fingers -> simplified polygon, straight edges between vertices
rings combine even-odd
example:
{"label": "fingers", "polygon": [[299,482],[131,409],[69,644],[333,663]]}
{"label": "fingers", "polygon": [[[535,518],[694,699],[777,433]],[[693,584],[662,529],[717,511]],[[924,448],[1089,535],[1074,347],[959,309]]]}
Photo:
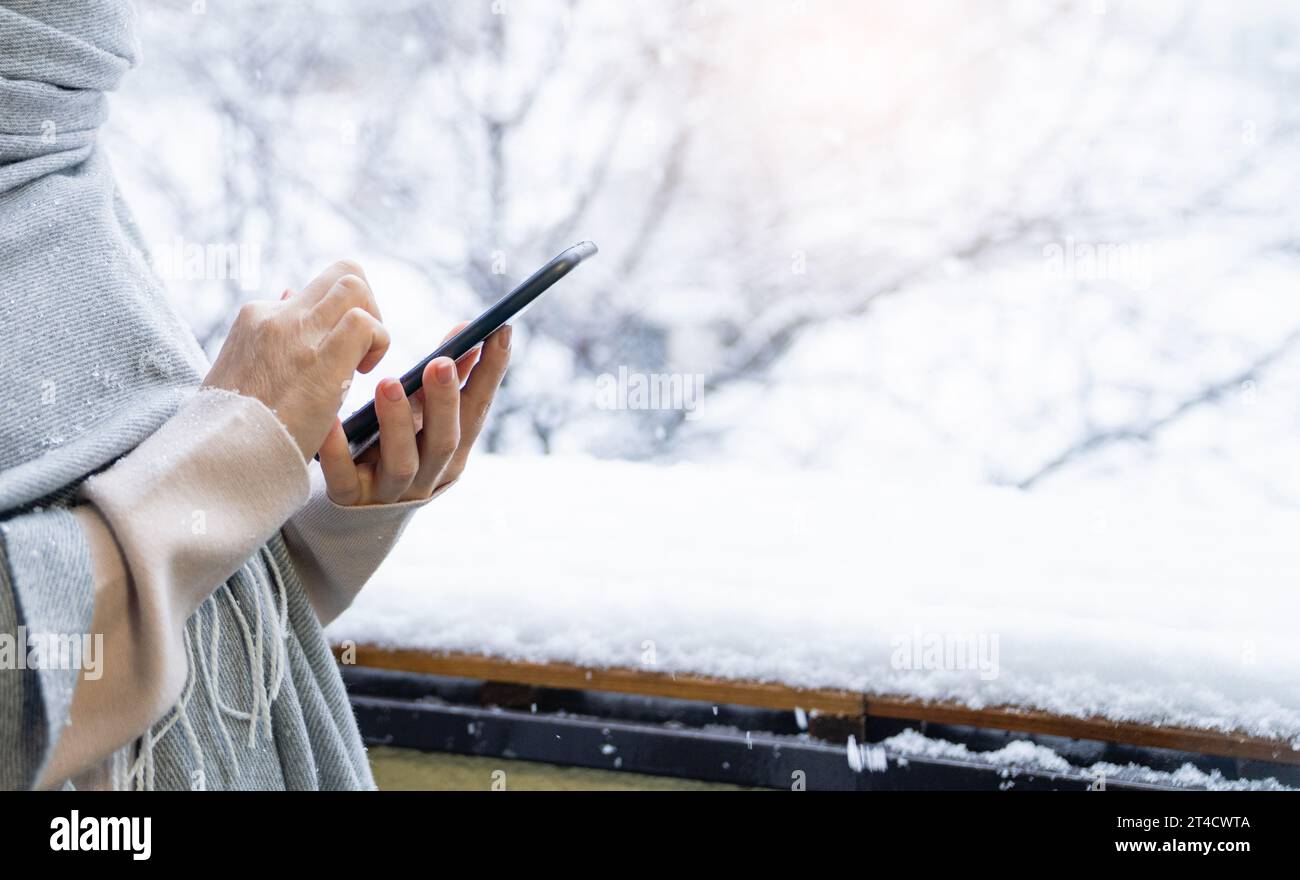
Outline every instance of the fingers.
{"label": "fingers", "polygon": [[454,363],[448,358],[438,358],[426,366],[424,376],[423,428],[419,436],[420,452],[420,466],[411,487],[419,497],[427,497],[442,482],[441,475],[456,453],[460,440],[460,400],[459,377]]}
{"label": "fingers", "polygon": [[[352,461],[340,424],[336,424],[319,452],[331,499],[340,504],[391,503],[411,498],[425,498],[460,477],[473,444],[483,427],[490,406],[509,363],[512,328],[502,327],[483,344],[454,362],[442,357],[425,366],[421,391],[408,401],[400,382],[392,378],[381,381],[376,389],[375,404],[380,439],[367,465]],[[345,311],[323,345],[326,356],[374,365],[388,348],[388,331],[364,305],[352,305]],[[335,307],[330,297],[359,296],[361,289],[345,290],[353,284],[345,274],[316,305],[321,311]],[[466,326],[462,324],[450,330],[447,340]],[[470,375],[462,392],[461,376]]]}
{"label": "fingers", "polygon": [[347,439],[340,422],[336,419],[335,423],[319,451],[319,461],[326,484],[329,497],[336,504],[348,506],[360,503],[363,499],[363,487],[358,470],[352,459]]}
{"label": "fingers", "polygon": [[460,396],[459,418],[461,433],[458,449],[440,478],[440,483],[448,483],[459,478],[467,463],[468,457],[485,423],[493,401],[509,363],[512,337],[512,329],[509,325],[501,328],[488,338],[483,346],[481,359]]}
{"label": "fingers", "polygon": [[337,279],[322,298],[311,307],[308,313],[311,319],[323,328],[332,328],[350,310],[356,308],[363,309],[379,321],[383,320],[376,300],[368,282],[362,276],[350,273],[341,276]]}
{"label": "fingers", "polygon": [[441,344],[447,342],[462,330],[469,325],[469,321],[461,322],[454,326],[443,338],[440,343]]}
{"label": "fingers", "polygon": [[362,308],[353,308],[346,311],[326,337],[321,351],[326,358],[345,364],[347,368],[346,378],[350,377],[353,369],[363,373],[367,372],[375,366],[388,350],[391,341],[389,332],[377,318]]}
{"label": "fingers", "polygon": [[325,350],[331,354],[350,350],[344,340],[331,338],[341,330],[344,337],[371,332],[372,342],[354,364],[357,371],[364,373],[372,370],[388,349],[388,333],[380,325],[379,330],[366,330],[359,325],[368,324],[352,314],[356,311],[367,313],[376,323],[382,321],[382,314],[362,268],[353,260],[339,260],[319,274],[299,293],[287,288],[280,297],[286,308],[306,315],[308,321],[323,331],[327,338]]}
{"label": "fingers", "polygon": [[[482,348],[480,344],[456,360],[457,374],[463,382],[470,374],[480,359]],[[440,344],[445,343],[466,327],[469,322],[461,322],[453,327],[443,338]],[[424,397],[423,386],[411,396],[412,404],[418,410],[423,407]]]}
{"label": "fingers", "polygon": [[298,294],[291,299],[294,303],[306,308],[313,307],[324,298],[338,280],[349,275],[356,276],[365,282],[366,276],[360,265],[352,260],[343,259],[332,264],[320,273]]}
{"label": "fingers", "polygon": [[372,501],[376,503],[390,503],[400,500],[411,486],[419,471],[421,463],[417,443],[414,417],[401,384],[397,379],[384,379],[376,389],[375,404],[379,428],[380,455],[376,464]]}
{"label": "fingers", "polygon": [[[457,359],[456,364],[458,376],[463,380],[468,376],[480,358],[481,346],[477,346]],[[469,322],[461,322],[453,327],[444,337],[441,344],[445,343],[468,326]]]}
{"label": "fingers", "polygon": [[482,346],[480,345],[472,349],[456,361],[457,371],[458,376],[462,378],[470,376],[473,370],[480,360],[482,353]]}

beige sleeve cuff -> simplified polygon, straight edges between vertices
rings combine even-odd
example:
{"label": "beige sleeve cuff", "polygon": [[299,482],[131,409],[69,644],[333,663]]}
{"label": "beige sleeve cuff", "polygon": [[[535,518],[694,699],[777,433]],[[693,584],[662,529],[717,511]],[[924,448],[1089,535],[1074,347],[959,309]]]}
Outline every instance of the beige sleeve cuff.
{"label": "beige sleeve cuff", "polygon": [[109,469],[85,481],[79,495],[90,503],[73,509],[91,547],[96,582],[92,632],[104,635],[103,672],[99,680],[78,682],[69,720],[40,784],[54,784],[86,770],[145,731],[174,704],[184,686],[188,665],[183,639],[184,622],[215,589],[231,576],[308,499],[308,469],[297,445],[272,411],[255,399],[216,389],[202,389],[154,434]]}
{"label": "beige sleeve cuff", "polygon": [[322,625],[326,625],[346,610],[401,536],[412,515],[432,499],[367,506],[340,506],[329,500],[320,470],[313,467],[311,499],[284,527],[285,540],[309,599]]}
{"label": "beige sleeve cuff", "polygon": [[107,471],[84,482],[81,493],[104,516],[124,554],[130,574],[137,583],[167,585],[161,596],[174,624],[182,624],[215,589],[227,579],[307,500],[310,486],[306,463],[292,437],[271,410],[255,399],[219,389],[203,388],[152,436]]}

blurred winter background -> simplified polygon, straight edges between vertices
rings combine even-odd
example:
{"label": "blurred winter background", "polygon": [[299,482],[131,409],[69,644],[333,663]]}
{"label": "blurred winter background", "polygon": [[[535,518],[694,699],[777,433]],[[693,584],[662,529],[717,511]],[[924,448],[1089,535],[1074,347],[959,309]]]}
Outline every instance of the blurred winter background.
{"label": "blurred winter background", "polygon": [[[1002,485],[1069,490],[1084,483],[1169,486],[1217,503],[1300,506],[1300,171],[1300,8],[1286,0],[1076,0],[881,2],[818,0],[390,0],[383,2],[140,2],[143,62],[116,100],[109,147],[148,239],[171,265],[170,293],[214,354],[240,301],[299,286],[336,257],[356,257],[366,268],[396,341],[381,374],[398,374],[456,321],[471,316],[564,246],[589,237],[603,250],[517,326],[515,361],[485,443],[509,455],[576,452],[642,460],[743,461],[755,466],[863,472],[916,485]],[[599,376],[620,372],[704,378],[698,419],[680,408],[619,411],[598,406]],[[247,262],[244,279],[181,268],[185,247],[236,247]],[[354,388],[355,405],[378,376]]]}

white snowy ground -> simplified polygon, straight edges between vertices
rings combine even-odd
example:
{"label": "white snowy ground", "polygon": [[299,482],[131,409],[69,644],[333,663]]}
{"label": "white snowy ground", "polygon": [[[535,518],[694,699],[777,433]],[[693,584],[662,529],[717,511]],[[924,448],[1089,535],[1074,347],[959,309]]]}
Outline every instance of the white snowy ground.
{"label": "white snowy ground", "polygon": [[[1300,749],[1300,516],[1271,508],[1102,489],[1055,494],[998,489],[890,487],[865,474],[756,470],[713,465],[656,466],[585,459],[481,456],[454,490],[417,515],[401,543],[354,606],[328,630],[332,639],[600,666],[626,666],[960,701],[972,705],[1013,704],[1065,714],[1237,730],[1288,738]],[[924,653],[926,648],[964,643],[984,647],[982,671]]]}

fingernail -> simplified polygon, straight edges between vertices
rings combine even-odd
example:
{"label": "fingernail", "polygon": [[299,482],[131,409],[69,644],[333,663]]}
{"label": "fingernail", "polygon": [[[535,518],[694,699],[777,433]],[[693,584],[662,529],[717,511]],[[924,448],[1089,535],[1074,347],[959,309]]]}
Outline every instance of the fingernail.
{"label": "fingernail", "polygon": [[439,383],[445,385],[451,385],[455,380],[455,363],[449,358],[440,358],[436,363],[436,378]]}
{"label": "fingernail", "polygon": [[512,339],[512,326],[507,325],[501,329],[498,341],[501,348],[508,350],[510,348]]}
{"label": "fingernail", "polygon": [[404,395],[404,390],[400,382],[394,379],[390,379],[384,381],[382,390],[386,398],[395,402],[401,400]]}

